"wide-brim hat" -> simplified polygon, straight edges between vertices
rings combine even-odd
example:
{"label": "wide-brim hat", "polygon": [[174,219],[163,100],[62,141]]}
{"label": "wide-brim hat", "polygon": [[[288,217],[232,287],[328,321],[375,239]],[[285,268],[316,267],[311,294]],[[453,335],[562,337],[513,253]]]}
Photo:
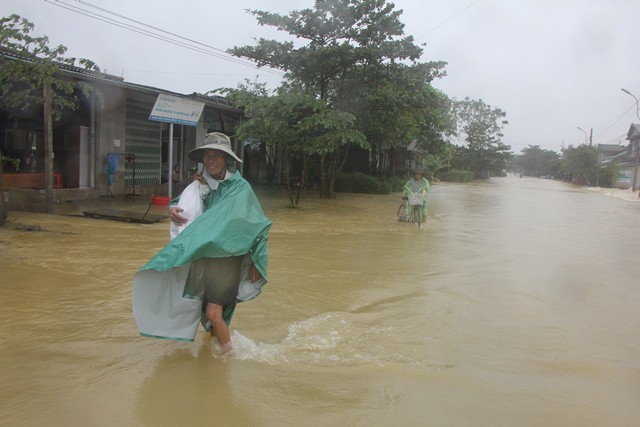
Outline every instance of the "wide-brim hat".
{"label": "wide-brim hat", "polygon": [[230,138],[226,135],[218,132],[207,133],[202,146],[189,151],[188,158],[199,163],[203,163],[203,157],[204,151],[210,149],[222,151],[234,158],[238,162],[242,163],[242,161],[232,150]]}

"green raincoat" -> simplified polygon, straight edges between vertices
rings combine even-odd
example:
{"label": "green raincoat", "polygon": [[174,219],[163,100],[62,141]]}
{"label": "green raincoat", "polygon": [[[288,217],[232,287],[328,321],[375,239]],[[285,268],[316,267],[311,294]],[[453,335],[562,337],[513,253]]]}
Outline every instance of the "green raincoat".
{"label": "green raincoat", "polygon": [[411,178],[405,185],[403,188],[403,194],[407,196],[412,193],[417,194],[424,190],[422,208],[421,206],[420,213],[421,220],[423,223],[426,219],[427,198],[426,194],[430,189],[430,185],[428,180],[424,177],[420,180],[415,180],[415,178]]}
{"label": "green raincoat", "polygon": [[[141,336],[193,341],[200,321],[207,330],[210,326],[202,315],[203,302],[200,298],[185,293],[185,285],[191,262],[202,257],[244,256],[239,289],[236,303],[252,299],[258,296],[267,280],[266,272],[268,257],[268,232],[272,223],[265,215],[249,183],[237,172],[221,183],[217,189],[209,193],[204,201],[204,212],[172,240],[135,274],[133,282],[132,297],[133,311]],[[262,275],[262,279],[252,283],[249,270],[253,263]],[[224,308],[223,318],[229,324],[236,304]]]}

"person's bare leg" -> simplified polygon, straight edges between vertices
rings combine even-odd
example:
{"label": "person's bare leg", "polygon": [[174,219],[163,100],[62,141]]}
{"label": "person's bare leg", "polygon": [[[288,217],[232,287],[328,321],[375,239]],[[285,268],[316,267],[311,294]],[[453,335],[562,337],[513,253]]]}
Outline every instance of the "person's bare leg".
{"label": "person's bare leg", "polygon": [[206,316],[212,324],[211,335],[216,337],[222,350],[225,355],[231,355],[233,351],[229,330],[227,325],[222,316],[223,307],[219,305],[211,303],[208,303],[206,309]]}

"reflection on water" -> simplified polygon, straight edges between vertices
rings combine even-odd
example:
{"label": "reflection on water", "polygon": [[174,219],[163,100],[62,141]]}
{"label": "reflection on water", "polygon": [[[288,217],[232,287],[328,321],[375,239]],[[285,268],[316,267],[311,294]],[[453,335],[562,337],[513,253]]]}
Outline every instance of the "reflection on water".
{"label": "reflection on water", "polygon": [[[193,344],[138,337],[130,306],[131,276],[168,240],[168,222],[146,225],[55,215],[16,213],[12,228],[0,229],[0,324],[0,418],[5,425],[191,425],[202,424],[279,426],[286,425],[583,426],[636,426],[640,380],[639,293],[637,289],[640,203],[551,181],[508,177],[470,184],[436,184],[431,189],[427,223],[421,227],[395,221],[399,194],[384,196],[341,194],[337,200],[322,201],[308,195],[299,210],[286,209],[286,198],[270,192],[259,192],[265,210],[274,223],[270,237],[269,285],[257,300],[241,304],[231,325],[237,358],[220,359],[211,340],[202,330]],[[39,224],[43,232],[17,231],[18,224]]]}

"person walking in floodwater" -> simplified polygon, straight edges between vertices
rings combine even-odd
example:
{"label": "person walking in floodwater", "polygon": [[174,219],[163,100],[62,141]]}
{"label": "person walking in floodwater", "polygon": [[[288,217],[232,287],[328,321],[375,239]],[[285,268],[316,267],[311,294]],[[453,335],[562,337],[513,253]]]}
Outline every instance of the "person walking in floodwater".
{"label": "person walking in floodwater", "polygon": [[193,177],[206,189],[197,193],[203,198],[192,202],[202,204],[202,214],[195,219],[187,217],[187,211],[176,204],[185,196],[186,190],[169,206],[169,216],[174,225],[181,226],[189,222],[161,251],[136,273],[133,284],[133,310],[141,335],[145,336],[192,341],[195,337],[199,323],[217,339],[223,353],[232,354],[231,338],[228,327],[237,303],[255,298],[267,281],[266,271],[268,258],[268,233],[272,223],[265,215],[251,186],[237,171],[232,173],[229,169],[241,161],[232,150],[228,136],[214,131],[206,136],[204,145],[189,152],[189,159],[204,164],[204,170]]}
{"label": "person walking in floodwater", "polygon": [[417,194],[422,195],[423,201],[422,206],[423,207],[419,208],[420,220],[423,223],[426,219],[426,215],[427,199],[426,194],[430,189],[430,184],[428,180],[424,177],[424,173],[420,170],[416,170],[414,173],[414,177],[410,179],[403,187],[403,193],[406,197],[410,194]]}

